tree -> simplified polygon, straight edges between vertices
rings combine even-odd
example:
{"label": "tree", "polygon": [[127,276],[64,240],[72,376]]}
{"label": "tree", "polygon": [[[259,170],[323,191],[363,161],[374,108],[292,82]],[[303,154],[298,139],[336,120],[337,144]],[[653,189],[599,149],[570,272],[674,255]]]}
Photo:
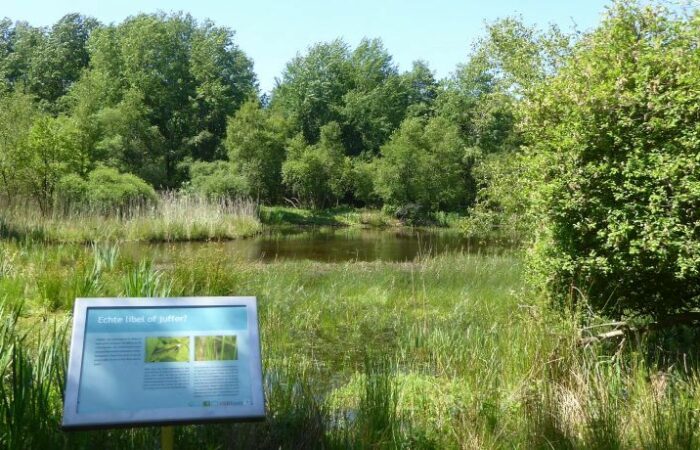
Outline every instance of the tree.
{"label": "tree", "polygon": [[235,116],[229,120],[227,129],[226,146],[234,171],[245,179],[249,190],[248,195],[260,201],[270,203],[280,199],[282,191],[282,164],[285,158],[285,125],[282,119],[276,116],[269,111],[262,109],[257,99],[251,99],[242,106]]}
{"label": "tree", "polygon": [[403,82],[407,87],[407,103],[408,107],[405,115],[411,117],[415,117],[432,113],[434,108],[434,104],[437,98],[439,86],[437,81],[433,73],[426,62],[419,60],[413,62],[411,71],[402,74]]}
{"label": "tree", "polygon": [[22,156],[19,163],[21,182],[26,186],[26,190],[36,201],[42,213],[47,214],[52,209],[56,187],[61,177],[69,172],[70,156],[61,144],[58,137],[60,133],[60,122],[56,119],[42,114],[35,120],[30,129],[25,151]]}
{"label": "tree", "polygon": [[44,37],[33,55],[28,73],[27,88],[43,101],[45,109],[55,112],[56,101],[66,93],[72,84],[78,80],[83,70],[89,64],[89,57],[87,43],[91,33],[98,25],[97,20],[77,14],[70,14],[61,18]]}
{"label": "tree", "polygon": [[404,121],[388,143],[381,148],[381,157],[377,162],[378,166],[375,183],[377,192],[387,205],[398,207],[416,204],[428,211],[443,209],[454,210],[467,203],[468,167],[465,161],[465,147],[456,126],[443,117],[436,117],[431,119],[409,118]]}
{"label": "tree", "polygon": [[536,205],[544,227],[539,236],[535,264],[539,278],[553,299],[561,301],[581,291],[594,308],[615,316],[645,314],[660,316],[685,311],[700,305],[700,207],[698,106],[700,102],[700,53],[696,50],[700,37],[697,26],[700,12],[688,18],[675,17],[661,8],[641,7],[629,2],[618,2],[611,9],[600,27],[582,39],[561,69],[528,99],[525,124],[532,157],[542,161],[538,166],[545,174]]}
{"label": "tree", "polygon": [[89,61],[87,42],[91,33],[99,25],[96,20],[77,14],[70,14],[63,17],[49,29],[33,27],[21,22],[12,25],[10,21],[4,21],[0,27],[0,73],[9,87],[19,86],[35,96],[44,110],[54,113],[58,112],[57,100],[65,94],[73,83],[77,81]]}
{"label": "tree", "polygon": [[230,29],[214,27],[209,21],[199,25],[190,15],[142,14],[131,18],[118,25],[100,29],[91,40],[91,72],[96,72],[95,79],[103,79],[116,88],[116,95],[106,96],[107,103],[101,107],[115,108],[118,102],[125,102],[124,95],[141,98],[148,125],[154,127],[163,143],[148,148],[151,160],[158,160],[164,170],[161,179],[152,178],[154,170],[145,178],[161,187],[176,187],[187,175],[180,163],[187,157],[210,160],[224,155],[221,144],[225,131],[226,117],[234,112],[247,97],[256,92],[252,63],[233,42],[233,33]]}
{"label": "tree", "polygon": [[347,194],[351,186],[348,173],[351,169],[348,158],[344,156],[340,126],[335,122],[331,122],[321,127],[321,136],[319,142],[314,145],[307,145],[301,133],[288,143],[287,158],[282,167],[283,181],[292,194],[303,203],[316,208],[322,208],[340,200]]}
{"label": "tree", "polygon": [[19,91],[15,91],[0,96],[0,186],[4,192],[7,202],[11,203],[17,197],[25,193],[21,177],[25,162],[29,143],[30,132],[38,114],[32,97]]}
{"label": "tree", "polygon": [[94,122],[98,128],[98,140],[94,145],[94,153],[97,162],[124,172],[132,173],[156,186],[163,186],[167,180],[167,172],[164,148],[167,144],[166,139],[161,133],[158,127],[149,123],[150,109],[145,105],[142,93],[134,89],[124,93],[121,101],[112,107],[106,107],[99,110],[94,116]]}
{"label": "tree", "polygon": [[341,118],[339,110],[344,95],[352,88],[354,81],[349,55],[348,45],[341,40],[336,40],[329,43],[324,43],[313,45],[305,56],[298,55],[288,63],[272,94],[271,107],[281,113],[291,123],[293,128],[300,131],[307,142],[314,144],[320,139],[320,128],[325,124],[332,121],[338,122]]}
{"label": "tree", "polygon": [[529,98],[537,85],[544,82],[559,66],[569,52],[571,38],[555,28],[543,32],[524,24],[518,18],[506,18],[489,25],[485,37],[477,42],[468,62],[460,66],[453,76],[445,83],[436,100],[436,112],[458,125],[468,150],[470,167],[468,232],[480,234],[496,231],[501,237],[510,236],[519,239],[529,239],[534,228],[533,214],[527,209],[534,181],[539,179],[539,173],[521,151],[524,140],[521,123],[523,100]]}

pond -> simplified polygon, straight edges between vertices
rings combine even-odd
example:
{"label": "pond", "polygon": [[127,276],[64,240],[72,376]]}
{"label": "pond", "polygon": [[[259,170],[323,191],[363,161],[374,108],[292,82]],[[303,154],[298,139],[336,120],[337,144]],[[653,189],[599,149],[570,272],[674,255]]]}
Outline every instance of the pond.
{"label": "pond", "polygon": [[[409,230],[405,229],[389,230],[334,228],[317,228],[280,232],[269,232],[254,238],[222,242],[158,244],[148,245],[148,251],[155,260],[169,259],[173,252],[178,252],[177,258],[185,257],[188,252],[194,252],[206,247],[213,247],[238,256],[249,261],[308,260],[327,262],[366,261],[381,261],[400,262],[413,260],[417,257],[430,256],[453,252],[476,253],[494,253],[494,247],[468,239],[456,231]],[[132,248],[128,245],[126,251],[144,252],[144,244],[135,244]]]}

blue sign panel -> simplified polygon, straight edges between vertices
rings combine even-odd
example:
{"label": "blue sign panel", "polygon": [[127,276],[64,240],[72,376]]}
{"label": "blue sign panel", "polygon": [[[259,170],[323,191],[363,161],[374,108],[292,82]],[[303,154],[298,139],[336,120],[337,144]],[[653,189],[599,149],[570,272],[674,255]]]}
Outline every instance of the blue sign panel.
{"label": "blue sign panel", "polygon": [[76,302],[63,424],[64,428],[78,428],[135,425],[215,420],[263,418],[264,412],[256,303],[255,298],[219,297],[151,299],[80,299]]}

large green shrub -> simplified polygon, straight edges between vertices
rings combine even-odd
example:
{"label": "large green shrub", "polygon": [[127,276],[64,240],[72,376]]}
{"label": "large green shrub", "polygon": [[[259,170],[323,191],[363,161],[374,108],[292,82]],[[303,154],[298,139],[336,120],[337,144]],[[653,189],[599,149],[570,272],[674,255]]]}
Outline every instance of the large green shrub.
{"label": "large green shrub", "polygon": [[231,163],[224,161],[215,161],[213,162],[196,162],[190,165],[189,169],[191,178],[190,186],[190,190],[197,194],[202,195],[210,199],[233,198],[241,197],[246,195],[248,191],[248,187],[244,177],[235,173]]}
{"label": "large green shrub", "polygon": [[614,315],[643,314],[659,316],[700,306],[700,50],[700,14],[696,11],[691,18],[676,17],[663,10],[626,3],[616,3],[600,27],[580,42],[566,65],[530,99],[525,123],[534,155],[543,158],[547,180],[540,191],[539,207],[546,226],[541,234],[534,262],[541,278],[555,298],[561,299],[581,291],[595,308]]}
{"label": "large green shrub", "polygon": [[155,202],[157,197],[153,187],[135,175],[126,173],[121,173],[112,168],[102,167],[96,169],[89,173],[88,178],[88,199],[93,206],[106,211],[111,211],[119,209],[123,209],[136,204]]}
{"label": "large green shrub", "polygon": [[65,175],[58,183],[58,197],[62,204],[77,207],[85,207],[105,213],[123,212],[131,207],[143,205],[157,201],[157,196],[153,188],[147,183],[133,174],[121,173],[113,168],[99,167],[88,174],[87,181],[74,174]]}

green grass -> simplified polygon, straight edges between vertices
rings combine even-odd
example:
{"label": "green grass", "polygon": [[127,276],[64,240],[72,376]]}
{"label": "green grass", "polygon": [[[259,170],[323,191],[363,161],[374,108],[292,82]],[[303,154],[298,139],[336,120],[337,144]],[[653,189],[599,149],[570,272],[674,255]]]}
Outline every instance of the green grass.
{"label": "green grass", "polygon": [[[158,429],[118,430],[64,434],[58,430],[66,353],[65,338],[67,315],[74,294],[102,296],[134,295],[254,295],[258,296],[268,416],[263,423],[177,427],[177,448],[212,449],[247,448],[503,448],[580,449],[693,448],[699,446],[700,383],[692,353],[671,354],[661,338],[653,342],[628,343],[622,351],[602,345],[583,348],[577,345],[576,325],[582,317],[567,318],[552,310],[523,284],[521,259],[511,254],[448,255],[402,263],[373,262],[328,264],[305,261],[250,263],[210,246],[178,259],[177,252],[162,261],[147,261],[122,254],[116,246],[87,247],[2,244],[0,294],[6,296],[0,322],[0,448],[87,448],[122,449],[157,448]],[[698,337],[688,335],[691,345]]]}

